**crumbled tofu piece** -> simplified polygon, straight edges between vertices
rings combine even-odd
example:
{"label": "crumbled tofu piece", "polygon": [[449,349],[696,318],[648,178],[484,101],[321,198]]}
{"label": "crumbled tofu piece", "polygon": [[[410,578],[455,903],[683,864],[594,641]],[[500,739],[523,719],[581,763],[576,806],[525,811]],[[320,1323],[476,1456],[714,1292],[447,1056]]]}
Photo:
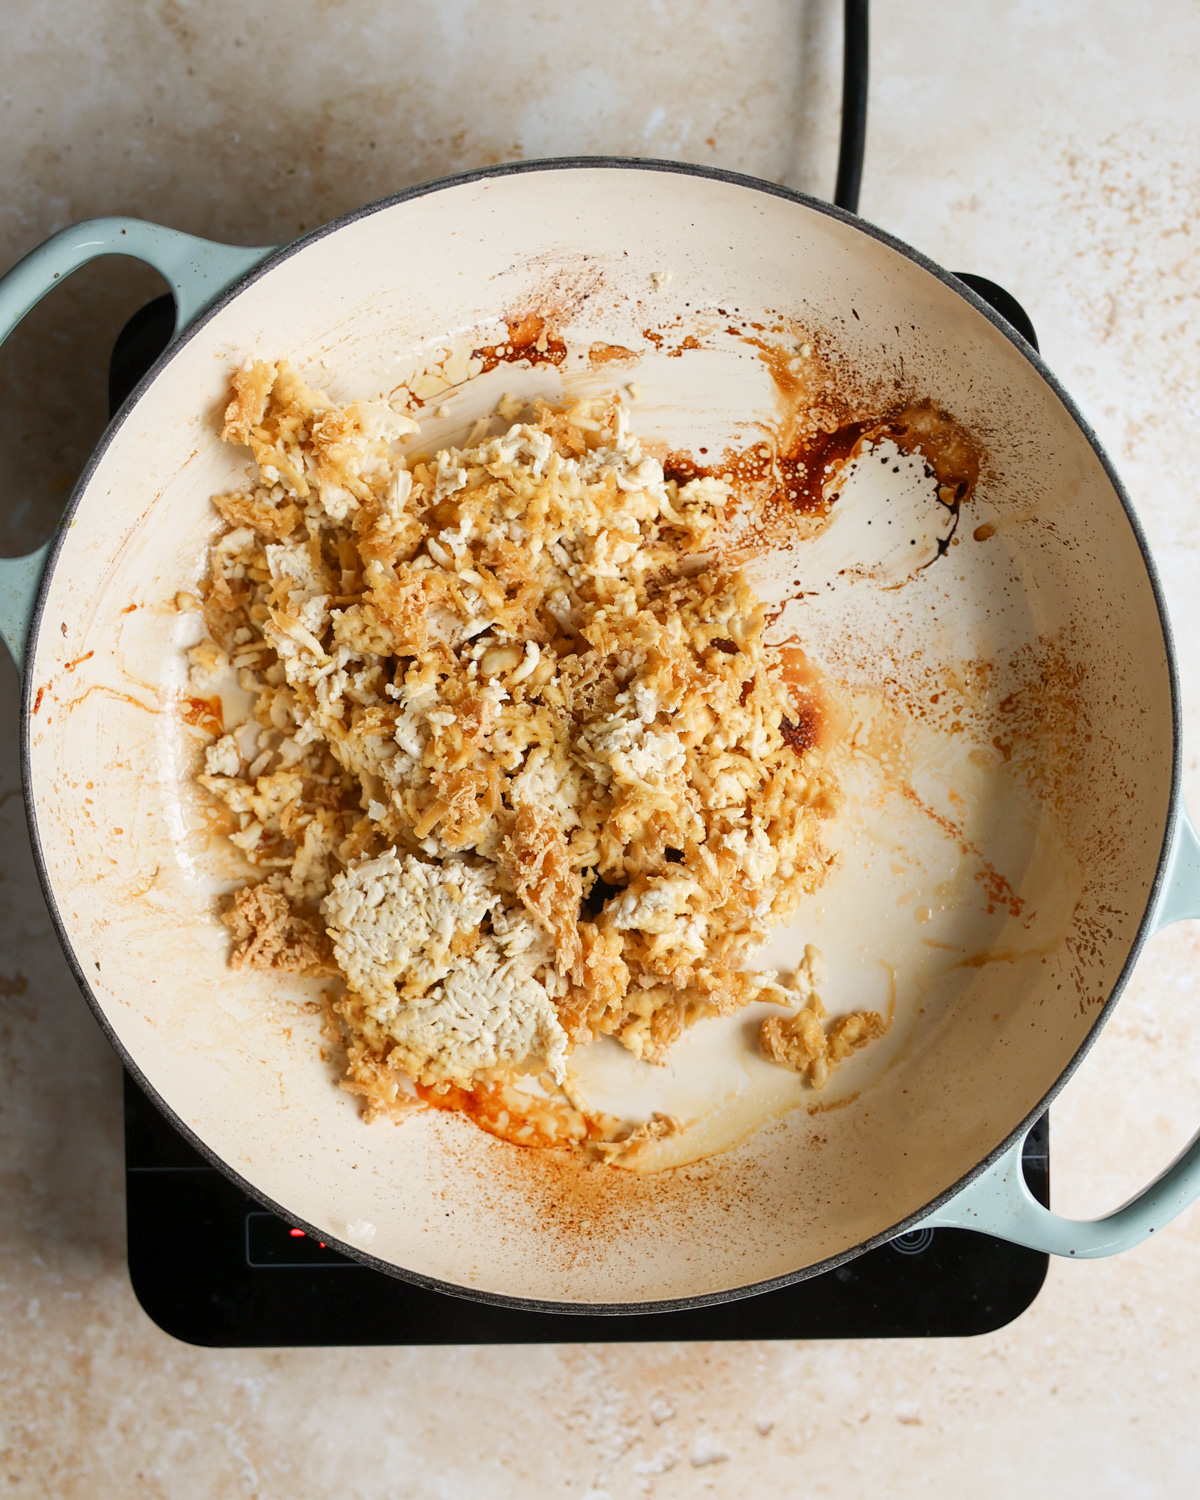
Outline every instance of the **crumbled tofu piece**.
{"label": "crumbled tofu piece", "polygon": [[619,898],[615,898],[611,911],[612,925],[619,930],[635,929],[648,933],[659,933],[673,930],[676,917],[689,910],[689,902],[701,893],[698,883],[688,875],[649,877],[630,888]]}
{"label": "crumbled tofu piece", "polygon": [[241,767],[241,759],[236,742],[232,734],[226,734],[205,750],[205,773],[211,776],[236,777],[240,775]]}
{"label": "crumbled tofu piece", "polygon": [[198,696],[208,696],[217,694],[223,685],[228,683],[232,670],[228,655],[212,640],[207,638],[189,649],[187,653],[189,664],[189,689]]}
{"label": "crumbled tofu piece", "polygon": [[490,939],[482,942],[468,961],[455,968],[422,1004],[405,1007],[388,1025],[389,1034],[405,1055],[411,1070],[425,1084],[448,1082],[468,1085],[477,1074],[518,1069],[534,1064],[547,1069],[558,1084],[564,1080],[568,1042],[550,995],[518,957],[507,958],[499,944]]}
{"label": "crumbled tofu piece", "polygon": [[294,912],[285,896],[264,883],[237,891],[230,909],[222,918],[238,945],[231,957],[231,967],[272,970],[303,975],[327,974],[332,972],[327,945],[318,926]]}
{"label": "crumbled tofu piece", "polygon": [[335,957],[353,990],[390,1012],[397,1004],[397,983],[405,978],[425,989],[447,976],[455,963],[450,947],[457,933],[475,929],[499,900],[490,871],[473,869],[462,863],[431,864],[411,855],[398,856],[394,848],[375,858],[361,861],[335,877],[322,907]]}
{"label": "crumbled tofu piece", "polygon": [[768,1059],[794,1070],[816,1089],[822,1088],[827,1081],[832,1066],[842,1061],[854,1051],[884,1034],[887,1028],[878,1012],[856,1012],[839,1018],[827,1026],[823,1024],[824,1008],[815,993],[806,1007],[788,1018],[768,1017],[762,1023],[760,1030],[760,1049]]}
{"label": "crumbled tofu piece", "polygon": [[399,1049],[407,1071],[424,1083],[470,1083],[475,1074],[536,1063],[548,1068],[557,1080],[563,1079],[567,1041],[548,990],[535,976],[548,958],[535,926],[519,912],[499,914],[493,931],[479,935],[480,924],[500,903],[491,872],[458,863],[434,864],[390,851],[336,875],[323,907],[334,954],[351,987],[366,1003],[367,1012]]}

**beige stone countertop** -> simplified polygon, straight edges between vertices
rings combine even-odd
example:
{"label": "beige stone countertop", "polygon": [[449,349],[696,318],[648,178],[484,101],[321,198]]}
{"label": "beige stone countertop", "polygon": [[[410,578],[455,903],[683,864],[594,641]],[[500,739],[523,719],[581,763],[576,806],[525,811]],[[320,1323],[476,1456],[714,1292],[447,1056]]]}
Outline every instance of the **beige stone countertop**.
{"label": "beige stone countertop", "polygon": [[[125,1266],[120,1067],[79,995],[54,939],[33,871],[19,792],[16,674],[0,663],[0,850],[0,1493],[16,1496],[295,1500],[326,1496],[492,1500],[496,1497],[886,1496],[1181,1497],[1200,1488],[1200,1211],[1194,1208],[1140,1249],[1105,1262],[1054,1264],[1034,1307],[1005,1330],[973,1340],[213,1352],[176,1343],[134,1301]],[[826,195],[833,186],[840,84],[840,9],[835,0],[392,0],[207,0],[7,0],[0,60],[0,268],[72,220],[119,211],[244,244],[282,241],[360,203],[448,171],[515,158],[594,152],[671,157],[731,167]],[[1189,0],[1138,7],[1107,0],[920,0],[875,7],[864,214],[942,263],[999,280],[1031,311],[1047,359],[1093,423],[1128,484],[1159,562],[1179,645],[1185,716],[1185,788],[1200,811],[1200,6]],[[1167,1162],[1200,1123],[1200,943],[1193,923],[1154,939],[1108,1029],[1053,1111],[1054,1206],[1084,1216],[1111,1208]],[[115,331],[156,286],[143,268],[111,261],[89,268],[45,302],[1,354],[0,550],[20,553],[45,536],[104,420],[104,368]]]}

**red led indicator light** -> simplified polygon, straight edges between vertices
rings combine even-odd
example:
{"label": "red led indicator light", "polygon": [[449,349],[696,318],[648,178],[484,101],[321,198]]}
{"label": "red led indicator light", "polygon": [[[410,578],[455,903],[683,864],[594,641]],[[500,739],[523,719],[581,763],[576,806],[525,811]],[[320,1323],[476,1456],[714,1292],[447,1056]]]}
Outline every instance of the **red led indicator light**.
{"label": "red led indicator light", "polygon": [[305,1237],[305,1232],[297,1228],[291,1228],[289,1231],[290,1237]]}

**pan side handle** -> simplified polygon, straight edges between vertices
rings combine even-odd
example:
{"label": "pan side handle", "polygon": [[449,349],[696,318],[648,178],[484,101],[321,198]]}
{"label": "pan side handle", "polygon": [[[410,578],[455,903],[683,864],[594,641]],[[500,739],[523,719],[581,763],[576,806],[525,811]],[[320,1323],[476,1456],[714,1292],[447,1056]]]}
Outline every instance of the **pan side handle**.
{"label": "pan side handle", "polygon": [[[1024,1136],[956,1196],[916,1227],[950,1227],[980,1231],[1041,1252],[1080,1259],[1105,1257],[1124,1251],[1150,1237],[1200,1196],[1200,1133],[1162,1174],[1115,1212],[1096,1220],[1076,1221],[1052,1213],[1035,1199],[1025,1182],[1021,1164]],[[1178,920],[1200,917],[1200,840],[1182,803],[1177,815],[1167,873],[1154,917],[1154,932]]]}
{"label": "pan side handle", "polygon": [[[111,217],[82,222],[59,232],[27,255],[0,280],[0,344],[32,308],[63,279],[89,261],[107,254],[127,255],[142,260],[157,269],[170,286],[176,309],[175,337],[222,292],[261,263],[273,248],[222,245],[133,218]],[[0,559],[0,634],[20,671],[43,571],[52,543],[48,542],[25,557]]]}

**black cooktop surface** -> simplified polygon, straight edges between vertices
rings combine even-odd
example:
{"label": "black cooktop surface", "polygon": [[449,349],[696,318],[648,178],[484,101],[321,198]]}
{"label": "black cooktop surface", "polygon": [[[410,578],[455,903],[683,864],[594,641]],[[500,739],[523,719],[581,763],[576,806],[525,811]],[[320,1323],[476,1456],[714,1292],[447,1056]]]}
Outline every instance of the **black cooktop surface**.
{"label": "black cooktop surface", "polygon": [[[155,1108],[127,1074],[125,1088],[128,1259],[133,1288],[147,1314],[168,1333],[192,1343],[220,1347],[382,1344],[529,1343],[968,1335],[990,1331],[1012,1320],[1031,1304],[1045,1279],[1048,1257],[971,1231],[917,1230],[820,1276],[778,1290],[719,1306],[678,1312],[612,1316],[517,1311],[430,1291],[348,1260],[267,1211],[198,1154]],[[110,408],[114,413],[168,342],[173,328],[174,303],[166,296],[145,306],[124,329],[113,351],[109,382]],[[1026,1180],[1039,1201],[1049,1203],[1049,1131],[1046,1117],[1030,1133],[1023,1158]],[[1010,295],[984,279],[966,275],[966,280],[1031,342],[1036,343],[1029,319]]]}
{"label": "black cooktop surface", "polygon": [[[783,1289],[717,1306],[688,1311],[614,1316],[516,1311],[433,1292],[357,1264],[305,1235],[263,1207],[210,1165],[175,1131],[127,1074],[125,1090],[128,1257],[132,1285],[144,1309],[165,1331],[192,1343],[222,1347],[380,1344],[531,1343],[966,1335],[990,1331],[1012,1320],[1034,1300],[1046,1275],[1047,1257],[973,1232],[941,1229],[913,1231],[830,1272]],[[1027,1182],[1041,1201],[1048,1202],[1048,1132],[1045,1120],[1031,1132],[1024,1157]]]}

